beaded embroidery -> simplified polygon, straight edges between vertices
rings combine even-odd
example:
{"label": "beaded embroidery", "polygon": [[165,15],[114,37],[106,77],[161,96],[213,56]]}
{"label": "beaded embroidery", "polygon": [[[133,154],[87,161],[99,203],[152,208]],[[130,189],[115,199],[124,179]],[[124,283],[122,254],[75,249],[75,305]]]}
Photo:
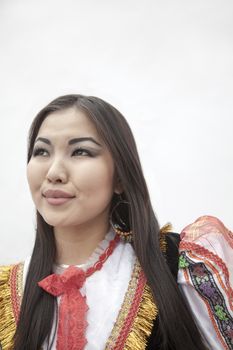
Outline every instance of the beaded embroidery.
{"label": "beaded embroidery", "polygon": [[223,296],[211,272],[204,263],[200,262],[197,263],[193,261],[187,256],[185,252],[182,252],[180,256],[179,263],[179,269],[188,269],[191,280],[195,289],[208,304],[211,310],[215,320],[222,335],[227,345],[232,349],[233,343],[233,318],[228,310]]}

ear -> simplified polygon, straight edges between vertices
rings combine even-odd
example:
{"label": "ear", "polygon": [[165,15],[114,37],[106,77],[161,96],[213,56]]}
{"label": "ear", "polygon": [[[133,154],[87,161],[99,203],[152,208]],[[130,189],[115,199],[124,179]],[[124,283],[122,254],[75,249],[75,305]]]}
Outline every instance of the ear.
{"label": "ear", "polygon": [[118,194],[119,195],[123,193],[123,187],[121,182],[119,178],[117,177],[116,181],[115,182],[114,193]]}

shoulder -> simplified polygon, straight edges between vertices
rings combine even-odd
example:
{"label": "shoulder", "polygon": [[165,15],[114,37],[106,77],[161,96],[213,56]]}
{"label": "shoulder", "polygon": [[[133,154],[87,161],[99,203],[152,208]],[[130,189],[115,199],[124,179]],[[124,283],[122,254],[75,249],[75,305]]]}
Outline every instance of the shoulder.
{"label": "shoulder", "polygon": [[0,265],[0,286],[4,284],[5,284],[6,281],[8,281],[10,273],[14,265]]}
{"label": "shoulder", "polygon": [[169,222],[160,229],[160,246],[167,263],[168,266],[175,280],[177,280],[178,266],[179,254],[179,250],[180,236],[178,233],[172,232],[172,225]]}
{"label": "shoulder", "polygon": [[183,229],[180,235],[181,241],[179,246],[180,256],[180,263],[182,268],[182,256],[189,255],[191,259],[191,257],[200,259],[203,261],[210,262],[216,265],[220,268],[226,271],[227,269],[226,265],[230,262],[230,257],[232,252],[233,246],[233,233],[229,229],[225,227],[221,220],[213,216],[200,216],[194,223],[190,224]]}
{"label": "shoulder", "polygon": [[16,269],[18,269],[19,264],[14,264],[10,265],[0,265],[0,301],[1,303],[4,299],[5,300],[4,296],[6,292],[10,287],[10,282],[12,275]]}
{"label": "shoulder", "polygon": [[22,285],[23,263],[14,264],[5,266],[0,266],[0,345],[3,350],[7,350],[12,348],[12,344],[13,338],[16,328],[16,324],[19,311],[20,299],[22,291],[21,289]]}
{"label": "shoulder", "polygon": [[[11,279],[12,279],[14,275],[17,275],[22,272],[24,266],[24,262],[19,262],[19,263],[8,265],[0,265],[0,290],[2,290],[10,286]],[[3,295],[0,295],[0,299],[2,296]]]}
{"label": "shoulder", "polygon": [[223,224],[221,220],[216,217],[207,215],[199,217],[195,222],[188,225],[183,229],[181,233],[181,237],[182,241],[190,243],[190,247],[194,243],[199,244],[207,248],[212,250],[217,249],[216,245],[214,248],[212,245],[213,242],[220,243],[222,247],[224,243],[228,246],[229,245],[233,249],[233,233]]}

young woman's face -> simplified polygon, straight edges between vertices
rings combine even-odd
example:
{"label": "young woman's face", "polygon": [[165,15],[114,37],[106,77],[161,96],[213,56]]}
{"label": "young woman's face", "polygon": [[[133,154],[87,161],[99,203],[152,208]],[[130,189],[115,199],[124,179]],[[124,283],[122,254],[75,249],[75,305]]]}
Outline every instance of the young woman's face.
{"label": "young woman's face", "polygon": [[42,124],[39,131],[34,145],[33,154],[28,164],[27,171],[27,175],[32,197],[37,209],[46,222],[55,227],[77,226],[98,220],[108,220],[109,207],[114,190],[114,165],[112,156],[99,136],[94,125],[84,113],[74,108],[70,108],[59,112],[55,112],[49,115]]}

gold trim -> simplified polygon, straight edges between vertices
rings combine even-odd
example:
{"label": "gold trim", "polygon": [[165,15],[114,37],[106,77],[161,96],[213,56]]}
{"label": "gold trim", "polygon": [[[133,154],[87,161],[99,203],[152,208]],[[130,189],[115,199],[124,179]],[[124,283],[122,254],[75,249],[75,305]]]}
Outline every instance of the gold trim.
{"label": "gold trim", "polygon": [[[128,330],[128,333],[122,350],[142,350],[146,348],[147,342],[152,330],[154,320],[155,320],[158,314],[158,309],[155,303],[150,287],[145,283],[138,309],[133,317],[132,323]],[[13,311],[11,295],[11,287],[9,281],[12,268],[16,265],[12,265],[8,266],[0,266],[0,345],[2,346],[2,350],[11,350],[13,346],[13,339],[16,329],[16,322]],[[139,282],[139,276],[143,272],[137,259],[135,264],[124,300],[113,328],[106,345],[105,350],[114,350],[123,327],[127,319],[131,307],[134,300],[137,296],[136,293]],[[17,294],[20,308],[23,294],[23,277],[24,263],[19,263],[18,265],[16,285],[16,296]],[[166,239],[166,234],[172,230],[172,225],[169,223],[161,228],[160,233],[160,240],[161,250],[165,253],[167,248]]]}
{"label": "gold trim", "polygon": [[163,226],[160,230],[160,233],[165,234],[171,232],[173,229],[172,224],[169,222]]}
{"label": "gold trim", "polygon": [[23,294],[23,276],[24,266],[24,262],[23,262],[19,263],[17,278],[17,293],[19,300],[19,308],[21,305]]}
{"label": "gold trim", "polygon": [[[154,321],[158,314],[158,309],[154,301],[152,292],[149,286],[145,284],[143,292],[136,315],[132,315],[134,319],[129,329],[124,345],[121,349],[127,350],[142,350],[146,348],[147,342],[152,330]],[[131,305],[136,297],[136,292],[139,281],[139,277],[142,270],[138,261],[136,260],[127,291],[116,321],[106,344],[105,350],[109,350],[120,349],[119,345],[117,345],[118,338],[121,336],[121,331],[127,320]],[[163,253],[166,253],[167,249],[166,234],[172,231],[172,227],[171,223],[168,223],[160,229],[160,246]]]}
{"label": "gold trim", "polygon": [[[125,297],[116,321],[106,345],[105,350],[123,349],[126,350],[142,350],[146,348],[147,342],[153,327],[153,323],[157,316],[158,310],[153,300],[153,296],[149,286],[145,284],[146,280],[143,274],[143,279],[141,278],[143,273],[138,261],[136,261]],[[142,294],[139,301],[139,307],[136,300],[138,288],[140,283],[142,283]],[[137,309],[132,312],[132,315],[130,315],[132,304],[135,302]],[[125,336],[124,344],[122,344],[122,338]]]}
{"label": "gold trim", "polygon": [[156,318],[158,314],[158,309],[153,300],[153,296],[151,291],[148,285],[146,285],[143,294],[141,302],[131,330],[127,338],[124,348],[124,350],[142,350],[146,348],[147,342],[152,330],[153,326],[153,322]]}
{"label": "gold trim", "polygon": [[9,281],[10,276],[12,269],[14,265],[8,266],[1,266],[0,269],[0,339],[2,350],[11,350],[13,346],[13,339],[16,329],[16,325],[12,306],[11,293],[11,287]]}
{"label": "gold trim", "polygon": [[160,243],[161,251],[164,253],[166,253],[167,249],[167,245],[166,238],[167,233],[171,232],[172,230],[172,224],[170,223],[168,223],[164,225],[160,230]]}
{"label": "gold trim", "polygon": [[111,333],[106,344],[105,350],[111,350],[115,348],[116,342],[118,338],[124,324],[129,312],[132,302],[133,298],[134,300],[138,280],[141,269],[140,265],[138,261],[136,261],[135,264],[128,287],[127,291],[125,295],[123,303],[119,312],[118,315],[117,319],[114,325]]}
{"label": "gold trim", "polygon": [[[18,299],[13,301],[17,304],[17,312],[19,312],[22,298],[23,290],[23,277],[24,263],[20,263],[16,265],[4,266],[0,266],[0,345],[2,346],[2,350],[11,350],[13,347],[13,340],[16,329],[16,323],[19,315],[15,315],[13,307],[12,298],[14,295]],[[17,268],[16,276],[12,276],[12,271]],[[13,282],[12,277],[14,280]],[[14,290],[11,289],[14,288]]]}

